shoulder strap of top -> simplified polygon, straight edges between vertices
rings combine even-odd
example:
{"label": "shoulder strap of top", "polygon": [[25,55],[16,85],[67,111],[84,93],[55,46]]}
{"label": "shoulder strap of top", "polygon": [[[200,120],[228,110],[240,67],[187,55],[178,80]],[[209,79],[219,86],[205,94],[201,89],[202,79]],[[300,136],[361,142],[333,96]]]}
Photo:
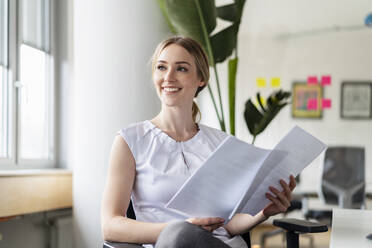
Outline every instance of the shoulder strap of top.
{"label": "shoulder strap of top", "polygon": [[129,125],[128,127],[124,128],[119,131],[119,135],[125,140],[129,147],[135,159],[137,154],[136,147],[143,137],[147,135],[151,130],[153,127],[146,121],[142,121],[144,122],[140,122]]}
{"label": "shoulder strap of top", "polygon": [[199,124],[199,128],[202,129],[205,134],[208,138],[213,140],[214,141],[218,143],[224,140],[229,134],[218,129],[201,124]]}

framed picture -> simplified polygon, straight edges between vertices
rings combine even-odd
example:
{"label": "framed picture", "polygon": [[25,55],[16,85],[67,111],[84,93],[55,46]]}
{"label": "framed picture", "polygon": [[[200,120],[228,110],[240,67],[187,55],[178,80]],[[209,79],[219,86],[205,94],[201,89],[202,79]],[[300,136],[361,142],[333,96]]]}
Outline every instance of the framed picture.
{"label": "framed picture", "polygon": [[321,105],[323,94],[323,87],[319,84],[297,83],[293,83],[292,92],[292,116],[295,118],[322,118],[322,109]]}
{"label": "framed picture", "polygon": [[343,82],[341,86],[341,110],[340,112],[341,118],[350,119],[368,119],[372,118],[372,82]]}

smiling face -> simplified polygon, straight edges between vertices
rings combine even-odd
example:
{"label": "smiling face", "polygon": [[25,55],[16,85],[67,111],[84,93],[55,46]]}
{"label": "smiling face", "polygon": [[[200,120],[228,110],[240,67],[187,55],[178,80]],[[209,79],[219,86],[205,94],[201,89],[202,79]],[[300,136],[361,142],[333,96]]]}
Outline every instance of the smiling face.
{"label": "smiling face", "polygon": [[171,44],[163,49],[155,62],[155,66],[153,74],[153,80],[157,93],[163,104],[170,106],[192,106],[193,99],[198,88],[204,85],[199,76],[198,73],[194,58],[186,49],[179,45],[175,44]]}

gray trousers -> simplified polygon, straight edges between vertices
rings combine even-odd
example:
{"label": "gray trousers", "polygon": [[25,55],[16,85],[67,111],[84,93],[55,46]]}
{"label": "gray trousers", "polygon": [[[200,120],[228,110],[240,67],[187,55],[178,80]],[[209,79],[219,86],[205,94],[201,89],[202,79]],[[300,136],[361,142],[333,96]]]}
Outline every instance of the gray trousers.
{"label": "gray trousers", "polygon": [[[229,246],[219,239],[214,237],[212,233],[202,228],[184,221],[176,221],[168,224],[161,232],[155,245],[155,248],[232,248]],[[120,248],[141,248],[144,246],[137,244],[123,243],[109,242],[105,242],[105,248],[109,247]]]}
{"label": "gray trousers", "polygon": [[167,225],[160,234],[156,243],[155,248],[218,248],[231,248],[229,246],[219,239],[213,236],[212,233],[202,228],[184,221],[177,221]]}

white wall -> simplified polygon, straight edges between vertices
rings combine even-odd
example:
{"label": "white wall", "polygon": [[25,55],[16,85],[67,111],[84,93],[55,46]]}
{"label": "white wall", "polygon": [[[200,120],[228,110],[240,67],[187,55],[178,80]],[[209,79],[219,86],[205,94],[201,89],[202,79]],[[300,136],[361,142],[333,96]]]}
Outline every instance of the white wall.
{"label": "white wall", "polygon": [[[372,184],[372,137],[371,132],[372,120],[346,120],[340,118],[340,104],[341,82],[347,80],[372,80],[372,72],[369,68],[372,51],[370,47],[372,43],[372,30],[340,33],[283,40],[277,40],[267,37],[253,39],[248,36],[242,36],[241,40],[249,45],[241,49],[241,64],[239,78],[244,78],[246,82],[239,81],[239,103],[237,112],[242,113],[244,100],[252,96],[259,90],[255,85],[255,79],[261,76],[270,77],[281,76],[283,88],[290,91],[293,80],[301,80],[306,81],[307,75],[332,75],[332,85],[324,88],[324,97],[332,99],[332,108],[323,112],[323,118],[318,120],[312,119],[295,119],[291,117],[290,107],[286,107],[263,134],[258,137],[257,145],[265,147],[273,147],[283,135],[295,125],[301,126],[320,139],[328,145],[347,145],[364,146],[366,150],[366,167],[367,183]],[[319,166],[322,160],[320,159],[309,168],[301,175],[306,188],[315,186],[319,178],[312,175],[319,175]],[[241,113],[238,122],[243,125],[238,126],[238,132],[242,138],[248,139],[249,136]],[[266,90],[267,94],[272,90]]]}
{"label": "white wall", "polygon": [[168,29],[155,1],[141,0],[133,1],[111,0],[102,1],[80,0],[74,2],[74,94],[75,114],[73,119],[74,135],[70,145],[74,146],[73,164],[74,176],[74,213],[75,247],[101,247],[100,213],[101,195],[103,190],[108,163],[109,153],[114,136],[119,129],[133,122],[153,117],[159,109],[160,105],[151,83],[149,60],[157,43],[165,37]]}
{"label": "white wall", "polygon": [[56,127],[58,131],[57,139],[57,167],[72,169],[72,164],[70,160],[72,158],[73,150],[71,145],[69,145],[69,141],[72,140],[73,129],[72,122],[74,107],[73,101],[74,97],[73,66],[73,0],[56,0],[56,30],[55,34],[56,56],[56,87],[57,97],[56,101],[57,109]]}
{"label": "white wall", "polygon": [[[324,97],[332,99],[332,108],[323,112],[323,118],[319,120],[309,119],[295,119],[291,117],[290,106],[285,108],[268,127],[256,140],[256,145],[265,148],[271,148],[295,125],[299,125],[329,145],[347,145],[364,146],[366,150],[366,175],[368,187],[372,188],[372,119],[366,120],[346,120],[340,118],[340,104],[341,82],[345,80],[372,80],[371,60],[372,54],[372,29],[363,29],[359,31],[324,32],[317,35],[291,35],[286,38],[278,39],[279,35],[321,29],[335,26],[362,25],[364,13],[372,12],[372,6],[368,3],[370,8],[363,8],[355,3],[351,7],[346,0],[337,2],[337,8],[333,9],[331,15],[328,7],[332,5],[317,1],[310,3],[303,1],[295,1],[289,0],[277,2],[268,0],[264,1],[254,0],[248,2],[244,11],[241,29],[239,36],[239,63],[237,83],[237,136],[242,139],[251,142],[252,138],[249,133],[243,118],[244,104],[247,99],[255,95],[258,90],[266,96],[272,92],[272,88],[263,89],[256,86],[256,78],[261,77],[270,78],[279,76],[282,80],[282,88],[291,91],[292,83],[296,80],[306,81],[308,75],[332,75],[332,85],[324,88]],[[317,189],[320,172],[319,167],[323,161],[321,156],[302,173],[302,187],[309,189]],[[208,94],[204,94],[201,100],[201,107],[203,115],[203,122],[218,126],[210,103]],[[222,76],[220,80],[226,85],[226,64],[219,67]],[[366,7],[367,2],[363,0],[358,0],[359,5]],[[225,86],[223,96],[227,95]]]}

